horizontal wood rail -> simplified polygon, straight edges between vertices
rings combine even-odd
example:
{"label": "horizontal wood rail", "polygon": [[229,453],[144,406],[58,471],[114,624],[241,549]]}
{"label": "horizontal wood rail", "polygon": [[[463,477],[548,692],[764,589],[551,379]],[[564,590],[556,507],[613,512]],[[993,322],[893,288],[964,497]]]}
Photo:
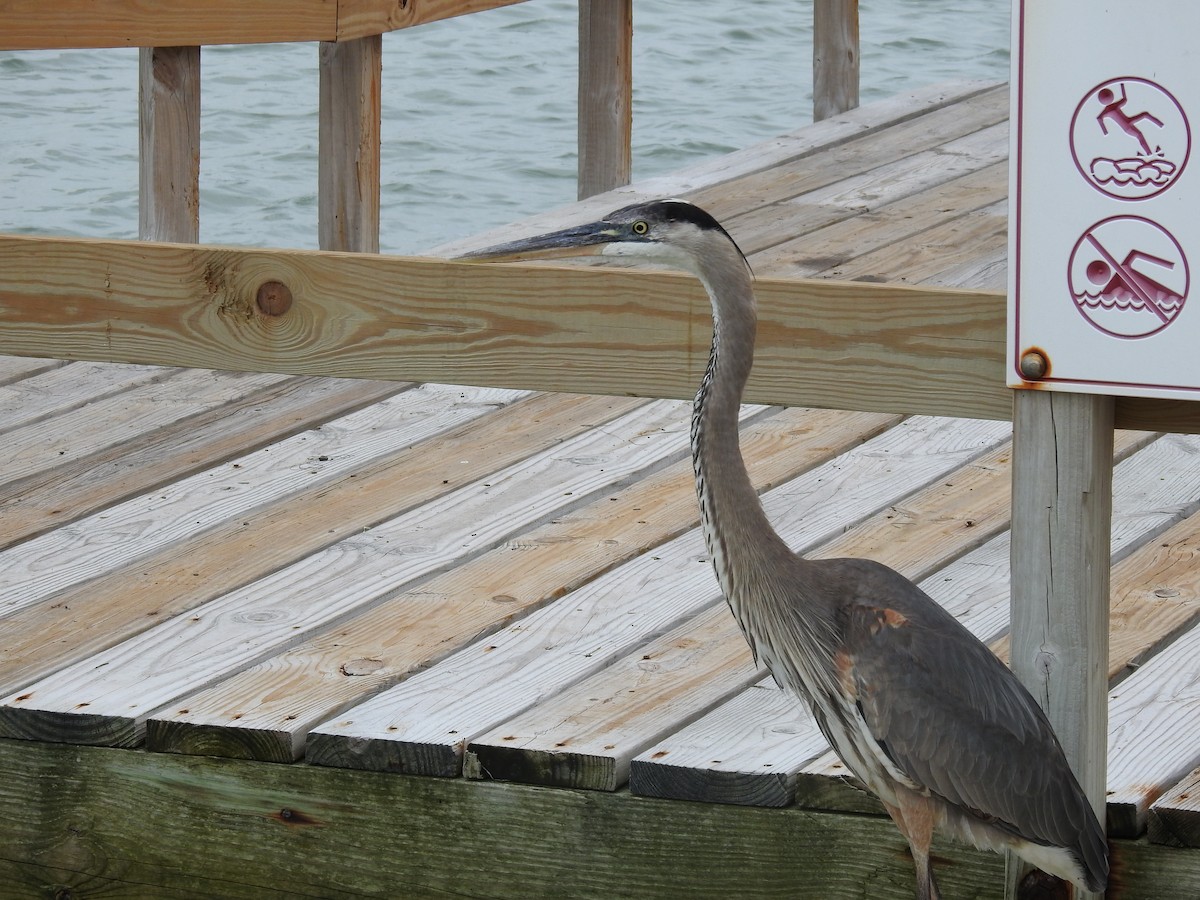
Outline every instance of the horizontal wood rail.
{"label": "horizontal wood rail", "polygon": [[[338,253],[0,235],[0,353],[366,378],[435,381],[602,394],[690,397],[703,370],[710,344],[709,303],[696,279],[682,274],[597,268],[467,264],[441,260]],[[1004,345],[1004,302],[1001,294],[857,283],[761,280],[758,284],[762,333],[749,398],[753,402],[1007,418],[1012,404],[1000,371]]]}
{"label": "horizontal wood rail", "polygon": [[[675,273],[596,268],[467,264],[450,261],[341,253],[0,235],[0,352],[21,355],[382,379],[436,381],[572,392],[687,398],[692,394],[707,357],[710,334],[708,302],[695,278]],[[752,402],[1000,419],[1011,417],[1011,392],[1004,386],[1005,306],[1003,294],[870,283],[760,279],[760,342],[747,399]],[[1118,401],[1119,426],[1190,432],[1200,431],[1200,415],[1190,403],[1130,399]]]}
{"label": "horizontal wood rail", "polygon": [[174,0],[60,0],[12,0],[3,4],[3,26],[0,30],[0,50],[167,46],[347,40],[513,4],[524,0],[203,0],[197,3]]}

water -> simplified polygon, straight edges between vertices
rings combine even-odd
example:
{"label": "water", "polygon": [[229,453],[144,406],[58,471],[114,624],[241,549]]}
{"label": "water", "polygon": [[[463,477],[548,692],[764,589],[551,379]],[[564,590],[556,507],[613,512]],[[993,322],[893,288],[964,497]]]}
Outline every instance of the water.
{"label": "water", "polygon": [[[537,0],[384,36],[381,250],[411,253],[575,199],[577,8],[576,0]],[[633,160],[635,179],[664,172],[798,128],[811,117],[811,4],[756,0],[734,4],[657,0],[635,5]],[[137,50],[0,52],[0,231],[133,238],[137,232]],[[316,246],[317,51],[315,43],[208,47],[202,51],[201,241],[215,243],[310,248]],[[862,102],[868,103],[907,89],[954,79],[1007,79],[1010,0],[861,0]]]}

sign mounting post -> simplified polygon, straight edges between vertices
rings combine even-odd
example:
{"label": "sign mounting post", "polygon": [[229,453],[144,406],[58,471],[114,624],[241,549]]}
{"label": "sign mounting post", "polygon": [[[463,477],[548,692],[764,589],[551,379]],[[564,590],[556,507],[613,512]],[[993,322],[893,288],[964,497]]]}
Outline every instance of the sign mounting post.
{"label": "sign mounting post", "polygon": [[[1081,784],[1103,822],[1107,772],[1109,592],[1114,396],[1200,399],[1200,354],[1192,348],[1200,332],[1200,215],[1200,161],[1193,160],[1194,131],[1200,124],[1200,57],[1189,39],[1200,23],[1200,4],[1186,0],[1013,0],[1007,383],[1015,390],[1012,534],[1012,668],[1046,709]],[[1027,873],[1010,857],[1005,897],[1015,897]]]}

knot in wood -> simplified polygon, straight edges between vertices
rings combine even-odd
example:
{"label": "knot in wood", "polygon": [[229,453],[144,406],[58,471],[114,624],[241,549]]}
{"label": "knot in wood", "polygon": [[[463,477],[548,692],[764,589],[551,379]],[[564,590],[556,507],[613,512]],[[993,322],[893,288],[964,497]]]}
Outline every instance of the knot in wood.
{"label": "knot in wood", "polygon": [[256,304],[262,314],[274,317],[284,315],[290,309],[293,299],[292,293],[288,287],[281,282],[272,280],[263,283],[258,289],[256,297]]}

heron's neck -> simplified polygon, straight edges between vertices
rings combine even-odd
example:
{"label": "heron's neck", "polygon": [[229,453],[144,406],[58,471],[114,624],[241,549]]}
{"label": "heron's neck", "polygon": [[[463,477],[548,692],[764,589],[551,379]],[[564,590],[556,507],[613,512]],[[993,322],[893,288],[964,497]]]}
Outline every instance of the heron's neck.
{"label": "heron's neck", "polygon": [[[738,434],[739,410],[743,391],[751,369],[757,324],[755,304],[749,274],[742,270],[740,258],[733,267],[714,261],[715,277],[701,267],[700,274],[712,301],[714,314],[714,336],[708,365],[693,407],[691,436],[694,468],[705,539],[724,592],[737,613],[739,588],[774,554],[790,552],[769,523],[747,471],[740,450]],[[741,277],[730,276],[730,271],[741,271]]]}

